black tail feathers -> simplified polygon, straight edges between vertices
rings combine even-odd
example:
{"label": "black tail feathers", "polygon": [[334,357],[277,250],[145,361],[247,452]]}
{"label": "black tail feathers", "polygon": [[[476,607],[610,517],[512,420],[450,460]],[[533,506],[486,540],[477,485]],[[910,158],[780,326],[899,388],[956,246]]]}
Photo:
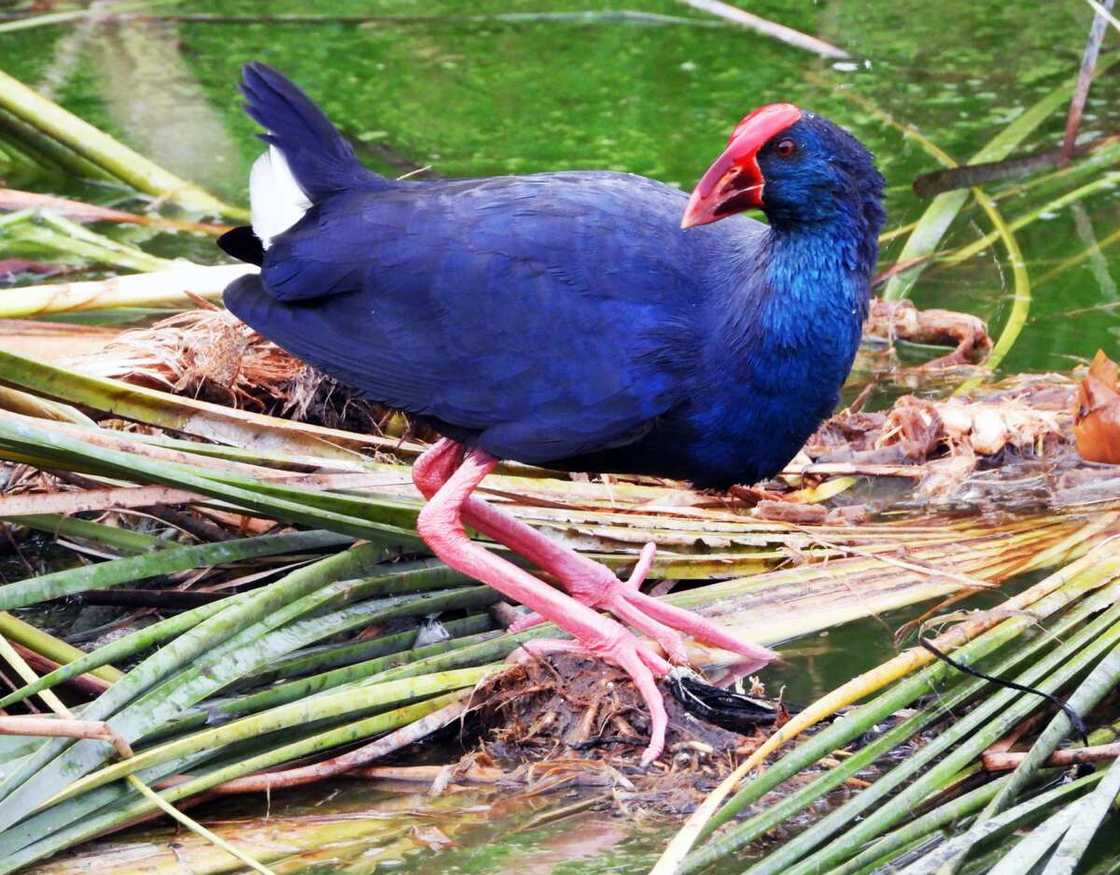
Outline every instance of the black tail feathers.
{"label": "black tail feathers", "polygon": [[218,246],[227,254],[243,262],[259,266],[263,265],[264,253],[262,242],[256,235],[250,226],[238,226],[224,233],[216,241]]}

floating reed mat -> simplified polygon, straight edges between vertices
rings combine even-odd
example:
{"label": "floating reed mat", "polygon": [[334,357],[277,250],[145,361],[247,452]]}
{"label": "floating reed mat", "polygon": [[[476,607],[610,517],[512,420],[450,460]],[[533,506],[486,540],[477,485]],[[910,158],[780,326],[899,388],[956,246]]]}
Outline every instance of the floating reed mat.
{"label": "floating reed mat", "polygon": [[[96,590],[144,584],[157,594],[171,583],[212,595],[213,599],[132,630],[84,654],[52,646],[46,633],[19,642],[54,662],[0,698],[7,713],[0,742],[0,873],[17,869],[175,805],[238,788],[257,790],[364,766],[456,718],[479,683],[504,670],[503,660],[527,639],[557,633],[545,625],[513,636],[502,632],[488,612],[500,596],[431,559],[413,531],[420,502],[401,458],[415,454],[418,445],[277,419],[0,354],[3,381],[23,412],[0,410],[0,459],[36,475],[0,499],[0,517],[14,527],[54,533],[87,557],[82,565],[28,576],[0,587],[0,610],[12,610]],[[958,623],[960,645],[1011,626],[1023,633],[1068,595],[1089,592],[1087,563],[1112,550],[1120,527],[1120,507],[1107,503],[1031,517],[912,518],[870,523],[805,525],[757,518],[732,500],[653,480],[580,480],[510,464],[485,483],[485,495],[528,523],[624,572],[649,540],[659,544],[654,576],[688,583],[662,597],[706,614],[739,633],[770,644],[902,606],[989,589],[1015,577],[1067,565],[1034,600],[1021,594],[999,610]],[[74,687],[72,736],[43,737],[41,724],[20,724],[19,712],[63,685],[97,671],[102,693]],[[913,672],[940,670],[922,649],[840,702],[854,702]],[[191,536],[172,526],[138,531],[121,525],[136,509],[158,517],[172,510],[196,520]],[[424,617],[447,612],[446,638],[422,639]],[[695,650],[697,663],[723,663],[728,655]],[[107,514],[99,521],[73,516],[83,510]]]}
{"label": "floating reed mat", "polygon": [[[1014,774],[976,786],[983,753],[1010,734],[1010,745],[1030,730],[1033,715],[1050,717],[1052,696],[1076,683],[1065,708],[1081,721],[1120,681],[1120,543],[1108,538],[1082,557],[991,611],[966,618],[933,640],[938,650],[952,650],[956,665],[983,668],[979,677],[935,658],[931,649],[914,648],[842,686],[789,720],[731,774],[692,816],[658,862],[655,873],[700,871],[718,860],[743,852],[753,842],[895,748],[909,751],[901,760],[887,760],[890,769],[840,807],[825,811],[804,830],[746,870],[752,873],[862,872],[905,855],[960,818],[975,818],[971,841],[953,839],[949,856],[935,852],[907,872],[932,872],[945,861],[962,857],[997,830],[979,825],[990,818],[999,831],[1023,824],[1026,814],[1090,788],[1090,779],[1054,798],[1036,791],[1052,773],[1042,768],[1058,743],[1070,736],[1073,724],[1065,710],[1058,712]],[[844,706],[863,699],[866,703],[797,745],[775,761],[768,761],[781,747]],[[756,806],[760,799],[806,769],[818,770],[825,768],[811,783],[781,794],[780,805]],[[1079,727],[1076,737],[1086,747],[1113,740],[1115,732],[1085,734]],[[992,677],[1016,682],[1014,689],[993,682]],[[936,723],[944,725],[932,735],[922,731]],[[752,816],[734,824],[731,819],[746,811]],[[870,730],[874,736],[852,746],[856,739]],[[1010,808],[1020,798],[1027,811]],[[893,726],[878,725],[894,715]],[[709,839],[690,853],[697,840]]]}

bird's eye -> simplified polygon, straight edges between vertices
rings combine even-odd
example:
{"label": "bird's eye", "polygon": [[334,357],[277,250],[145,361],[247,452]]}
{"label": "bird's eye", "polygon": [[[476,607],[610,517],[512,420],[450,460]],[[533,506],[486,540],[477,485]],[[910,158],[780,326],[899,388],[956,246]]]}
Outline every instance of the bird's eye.
{"label": "bird's eye", "polygon": [[786,158],[792,157],[797,151],[797,145],[795,141],[786,137],[776,143],[775,150],[779,157]]}

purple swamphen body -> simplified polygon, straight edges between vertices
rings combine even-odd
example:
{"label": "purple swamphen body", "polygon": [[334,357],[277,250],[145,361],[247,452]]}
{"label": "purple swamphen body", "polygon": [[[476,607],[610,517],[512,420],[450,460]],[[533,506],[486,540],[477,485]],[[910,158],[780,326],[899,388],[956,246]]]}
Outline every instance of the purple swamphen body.
{"label": "purple swamphen body", "polygon": [[[867,149],[835,124],[788,104],[768,104],[745,117],[691,195],[641,176],[609,172],[573,172],[437,181],[391,181],[361,166],[343,137],[308,97],[277,72],[259,63],[245,67],[243,90],[248,113],[267,130],[268,149],[251,176],[253,225],[224,236],[223,249],[263,269],[232,284],[224,293],[228,309],[277,344],[375,400],[411,413],[447,436],[418,460],[413,477],[429,501],[419,516],[418,531],[438,556],[556,622],[580,643],[553,642],[549,649],[589,649],[628,670],[652,710],[651,742],[644,761],[658,755],[665,730],[664,704],[653,680],[670,669],[659,652],[596,607],[655,639],[675,663],[686,659],[681,632],[763,664],[773,653],[728,635],[703,618],[643,595],[638,588],[653,556],[650,544],[628,582],[474,498],[471,491],[501,458],[575,471],[641,473],[685,479],[705,488],[752,482],[778,473],[835,405],[859,343],[882,221],[882,180]],[[558,578],[567,593],[554,588],[465,538],[464,523],[506,544]],[[744,218],[717,221],[753,207],[765,211],[770,225]]]}

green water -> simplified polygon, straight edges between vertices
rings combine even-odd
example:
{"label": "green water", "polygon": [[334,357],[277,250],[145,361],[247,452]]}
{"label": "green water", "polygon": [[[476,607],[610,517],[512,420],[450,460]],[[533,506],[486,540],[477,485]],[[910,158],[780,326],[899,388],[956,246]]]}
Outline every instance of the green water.
{"label": "green water", "polygon": [[[268,60],[302,84],[358,143],[368,163],[389,174],[427,166],[446,176],[531,172],[545,169],[606,168],[638,172],[689,188],[720,149],[738,118],[757,104],[783,100],[816,110],[847,126],[875,151],[889,185],[890,229],[914,220],[927,205],[909,190],[915,175],[937,168],[932,158],[870,112],[868,102],[920,132],[963,162],[1029,106],[1076,72],[1091,12],[1081,0],[1040,3],[1007,0],[920,2],[766,0],[742,6],[845,47],[858,61],[837,65],[763,38],[669,0],[597,3],[584,0],[320,2],[215,2],[158,6],[165,16],[216,15],[239,20],[124,19],[99,25],[73,24],[0,34],[0,67],[33,85],[46,83],[59,102],[167,165],[235,202],[244,202],[247,170],[261,148],[233,90],[242,62]],[[1008,371],[1068,369],[1103,347],[1116,356],[1120,322],[1120,196],[1111,188],[1047,216],[1016,233],[1034,293],[1029,323],[1005,364]],[[587,837],[588,854],[568,863],[554,863],[571,826],[530,830],[491,848],[481,843],[447,852],[448,871],[498,872],[516,859],[526,872],[644,871],[665,830],[620,832],[613,842]],[[797,657],[775,675],[793,700],[807,700],[890,655],[894,616],[833,630],[828,637],[795,643]],[[917,303],[976,312],[999,334],[1011,305],[1010,263],[998,244],[960,266],[926,271],[914,294]],[[1083,127],[1084,137],[1120,131],[1120,75],[1104,75],[1094,86]],[[158,254],[219,260],[208,240],[126,231]],[[118,193],[53,177],[10,179],[21,187],[114,200]],[[438,16],[439,20],[293,23],[262,20],[284,14],[336,16]],[[986,218],[974,209],[957,221],[943,248],[961,246],[991,229]],[[1058,111],[1018,151],[1052,148],[1064,127],[1064,112]],[[1026,194],[1002,198],[999,208],[1010,221],[1047,200]],[[680,20],[601,15],[622,9]],[[884,267],[898,255],[899,238],[884,247]],[[580,830],[603,819],[582,814]],[[589,19],[550,14],[591,12]],[[493,17],[525,12],[517,21]]]}

